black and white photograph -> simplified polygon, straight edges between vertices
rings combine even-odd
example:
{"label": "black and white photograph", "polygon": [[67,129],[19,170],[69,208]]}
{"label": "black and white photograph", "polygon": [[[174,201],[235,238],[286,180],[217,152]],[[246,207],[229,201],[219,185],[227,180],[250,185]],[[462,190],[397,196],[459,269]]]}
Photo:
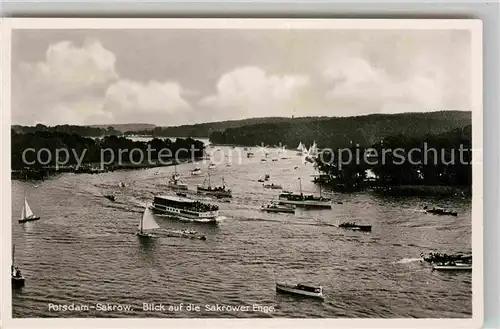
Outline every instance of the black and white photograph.
{"label": "black and white photograph", "polygon": [[364,319],[450,319],[477,322],[482,312],[482,149],[481,21],[473,20],[183,19],[11,19],[2,28],[5,34],[3,97],[3,183],[3,266],[11,269],[10,296],[11,320],[32,318],[223,318]]}

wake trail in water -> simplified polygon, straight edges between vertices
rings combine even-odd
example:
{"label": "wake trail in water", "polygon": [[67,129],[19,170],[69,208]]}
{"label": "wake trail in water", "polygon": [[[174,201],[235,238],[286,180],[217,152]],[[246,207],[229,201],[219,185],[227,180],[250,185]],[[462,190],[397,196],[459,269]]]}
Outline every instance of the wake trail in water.
{"label": "wake trail in water", "polygon": [[404,258],[400,260],[394,263],[398,264],[405,264],[410,263],[417,262],[422,260],[422,258]]}

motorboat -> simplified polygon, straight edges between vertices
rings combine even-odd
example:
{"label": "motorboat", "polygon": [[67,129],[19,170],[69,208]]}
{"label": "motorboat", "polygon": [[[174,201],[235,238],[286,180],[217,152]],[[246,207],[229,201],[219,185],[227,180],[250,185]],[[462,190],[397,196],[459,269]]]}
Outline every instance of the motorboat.
{"label": "motorboat", "polygon": [[301,284],[276,283],[276,291],[286,293],[304,296],[322,299],[324,298],[323,290],[321,286],[316,286]]}
{"label": "motorboat", "polygon": [[261,209],[263,211],[277,213],[295,213],[295,207],[293,206],[284,205],[280,205],[276,203],[269,203],[269,204],[262,206]]}

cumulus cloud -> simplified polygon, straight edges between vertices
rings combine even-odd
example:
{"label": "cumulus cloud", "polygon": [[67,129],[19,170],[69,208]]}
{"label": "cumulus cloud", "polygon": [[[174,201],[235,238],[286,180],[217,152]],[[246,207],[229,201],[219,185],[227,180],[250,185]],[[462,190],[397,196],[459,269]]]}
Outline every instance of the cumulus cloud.
{"label": "cumulus cloud", "polygon": [[13,77],[13,121],[28,124],[43,122],[47,124],[83,124],[106,123],[135,122],[139,120],[148,120],[153,123],[166,123],[174,121],[164,117],[178,112],[185,115],[190,106],[183,98],[182,94],[193,95],[196,91],[184,89],[175,82],[161,82],[157,81],[139,82],[120,77],[115,68],[116,57],[97,40],[88,38],[80,47],[67,40],[50,45],[46,52],[44,61],[33,63],[20,63],[17,75]]}
{"label": "cumulus cloud", "polygon": [[238,68],[221,76],[216,87],[216,94],[208,96],[200,100],[199,105],[209,107],[220,111],[222,119],[231,119],[236,118],[265,116],[284,115],[288,116],[295,100],[297,100],[301,90],[310,84],[310,80],[308,76],[302,75],[286,75],[280,76],[267,74],[262,68],[251,66]]}
{"label": "cumulus cloud", "polygon": [[456,91],[464,87],[456,81],[449,81],[446,76],[446,72],[438,59],[422,55],[419,60],[406,63],[405,68],[397,71],[390,70],[390,62],[378,62],[362,52],[359,48],[354,48],[356,51],[350,52],[345,49],[338,51],[330,57],[330,61],[322,70],[323,79],[331,86],[325,95],[335,105],[343,108],[353,114],[361,114],[377,112],[392,113],[411,111],[431,111],[447,109],[455,109],[464,110],[463,105],[469,102],[456,102]]}

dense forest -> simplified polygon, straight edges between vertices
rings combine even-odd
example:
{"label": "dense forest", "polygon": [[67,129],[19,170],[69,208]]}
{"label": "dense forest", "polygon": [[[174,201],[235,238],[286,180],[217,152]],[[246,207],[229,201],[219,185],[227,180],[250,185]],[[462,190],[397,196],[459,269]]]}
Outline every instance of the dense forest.
{"label": "dense forest", "polygon": [[25,133],[46,132],[50,132],[55,133],[57,132],[69,134],[77,134],[81,136],[94,137],[98,137],[108,135],[119,135],[122,133],[111,126],[104,128],[86,126],[70,125],[66,125],[46,126],[42,124],[38,124],[35,126],[27,126],[13,125],[12,128],[16,133]]}
{"label": "dense forest", "polygon": [[[199,157],[203,156],[204,150],[204,146],[203,142],[189,138],[172,140],[155,138],[147,142],[133,141],[124,137],[119,137],[114,135],[106,136],[102,138],[91,138],[74,134],[69,134],[64,132],[52,131],[40,131],[25,133],[19,133],[12,129],[11,132],[11,151],[12,169],[16,170],[28,167],[23,161],[22,155],[24,150],[31,148],[35,150],[26,153],[26,158],[27,162],[36,162],[29,167],[36,168],[55,165],[56,160],[55,155],[56,149],[67,149],[70,155],[68,165],[77,164],[77,159],[75,155],[80,156],[84,153],[84,158],[83,163],[101,163],[101,150],[110,149],[114,151],[102,152],[105,156],[103,160],[107,162],[111,159],[111,154],[114,154],[114,163],[118,162],[118,150],[125,150],[140,149],[144,155],[144,160],[147,160],[147,150],[148,146],[157,151],[151,151],[151,160],[156,161],[158,158],[158,150],[165,149],[171,152],[165,151],[161,154],[163,162],[167,158],[169,154],[174,154],[179,150],[188,150],[195,149],[194,156]],[[125,163],[132,161],[136,162],[140,161],[140,152],[131,153],[123,153],[122,162]],[[191,151],[178,153],[178,158],[186,159],[191,157]],[[44,148],[50,150],[51,161],[49,161],[49,152],[40,152],[40,159],[36,160],[36,152]],[[61,161],[65,159],[62,153]]]}
{"label": "dense forest", "polygon": [[252,146],[264,143],[270,145],[286,145],[290,148],[295,148],[300,142],[311,145],[315,140],[320,148],[333,148],[349,146],[351,141],[362,146],[369,146],[386,137],[402,134],[409,137],[421,138],[428,134],[439,134],[457,128],[462,128],[471,124],[471,112],[453,111],[439,111],[441,112],[419,113],[385,114],[378,114],[350,117],[291,119],[280,122],[248,125],[237,128],[229,128],[223,131],[211,132],[210,141],[215,144],[220,144]]}
{"label": "dense forest", "polygon": [[[423,137],[419,138],[402,135],[390,136],[372,145],[369,148],[351,144],[348,151],[341,151],[337,149],[323,153],[316,163],[319,171],[323,174],[321,178],[324,183],[340,189],[351,190],[361,189],[368,184],[381,186],[385,188],[393,186],[421,185],[430,186],[471,186],[472,182],[472,145],[471,124],[463,128],[459,128],[439,134],[429,134]],[[372,181],[366,179],[366,172],[369,168],[376,176],[376,180]],[[350,153],[354,160],[350,161]]]}
{"label": "dense forest", "polygon": [[264,118],[253,118],[247,119],[205,123],[190,125],[186,125],[170,127],[156,127],[152,130],[148,129],[124,132],[127,135],[145,135],[159,137],[192,137],[205,138],[209,137],[212,133],[225,131],[227,129],[237,129],[248,125],[252,125],[270,123],[276,123],[293,122],[297,124],[314,120],[325,119],[328,117],[302,117],[298,118],[282,117],[266,117]]}

